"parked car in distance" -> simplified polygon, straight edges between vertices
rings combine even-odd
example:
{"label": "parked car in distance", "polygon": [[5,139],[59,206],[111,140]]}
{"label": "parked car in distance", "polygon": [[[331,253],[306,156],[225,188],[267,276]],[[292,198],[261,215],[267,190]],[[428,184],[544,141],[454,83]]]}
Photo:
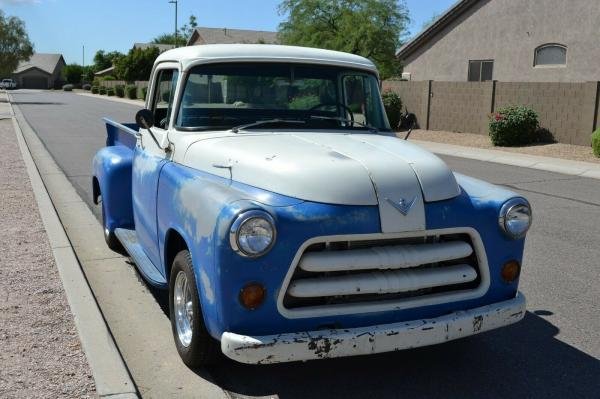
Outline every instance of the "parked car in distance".
{"label": "parked car in distance", "polygon": [[531,223],[531,209],[527,199],[510,191],[451,171],[441,159],[408,141],[397,138],[389,126],[381,101],[378,72],[372,62],[356,55],[317,49],[270,45],[206,45],[173,49],[158,56],[151,74],[146,108],[136,114],[136,123],[122,124],[106,119],[108,145],[97,153],[93,162],[93,198],[102,208],[104,235],[110,248],[127,251],[149,284],[168,290],[171,323],[177,350],[188,367],[210,364],[220,352],[241,363],[259,364],[372,354],[441,343],[505,326],[523,319],[526,299],[518,290],[525,237]]}
{"label": "parked car in distance", "polygon": [[2,81],[0,81],[0,89],[5,89],[7,90],[12,89],[16,89],[17,85],[15,81],[14,80],[10,78],[5,78],[7,79],[2,79]]}

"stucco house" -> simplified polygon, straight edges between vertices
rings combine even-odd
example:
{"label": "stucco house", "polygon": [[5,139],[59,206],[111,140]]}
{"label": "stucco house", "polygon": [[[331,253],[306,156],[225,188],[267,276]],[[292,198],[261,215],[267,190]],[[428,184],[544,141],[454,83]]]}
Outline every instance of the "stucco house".
{"label": "stucco house", "polygon": [[257,43],[272,44],[278,44],[277,32],[265,31],[247,30],[224,28],[217,28],[197,27],[188,40],[187,45],[220,44],[253,44]]}
{"label": "stucco house", "polygon": [[47,89],[61,86],[62,81],[61,76],[63,68],[66,64],[62,55],[58,54],[34,53],[28,61],[21,62],[13,74],[13,78],[17,83],[17,88],[40,89]]}
{"label": "stucco house", "polygon": [[600,81],[600,46],[598,42],[598,22],[600,18],[600,0],[460,0],[427,28],[403,46],[397,54],[404,65],[404,79],[420,81],[427,80],[460,82],[464,81],[539,82],[575,82]]}

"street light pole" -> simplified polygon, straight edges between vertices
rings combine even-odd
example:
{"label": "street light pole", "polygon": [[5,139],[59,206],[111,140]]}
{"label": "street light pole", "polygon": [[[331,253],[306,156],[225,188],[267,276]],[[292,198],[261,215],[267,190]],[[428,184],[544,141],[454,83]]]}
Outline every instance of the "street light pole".
{"label": "street light pole", "polygon": [[169,0],[169,4],[170,3],[175,5],[175,29],[174,33],[175,39],[175,47],[178,47],[178,33],[177,22],[178,4],[178,0]]}

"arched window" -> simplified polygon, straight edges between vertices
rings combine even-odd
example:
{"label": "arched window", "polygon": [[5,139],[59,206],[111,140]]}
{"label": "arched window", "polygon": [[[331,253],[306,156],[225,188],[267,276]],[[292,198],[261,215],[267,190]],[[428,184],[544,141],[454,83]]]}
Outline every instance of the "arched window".
{"label": "arched window", "polygon": [[535,49],[534,66],[561,66],[566,65],[567,59],[567,47],[559,44],[546,44],[539,47]]}

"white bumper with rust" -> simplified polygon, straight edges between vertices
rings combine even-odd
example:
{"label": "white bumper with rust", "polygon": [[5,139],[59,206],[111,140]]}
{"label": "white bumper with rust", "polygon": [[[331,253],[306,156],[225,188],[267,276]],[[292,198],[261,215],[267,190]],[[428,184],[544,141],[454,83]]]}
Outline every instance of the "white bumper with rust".
{"label": "white bumper with rust", "polygon": [[520,292],[514,299],[464,311],[459,311],[436,318],[348,329],[325,330],[264,336],[245,336],[225,331],[221,338],[221,349],[226,356],[239,362],[251,364],[263,364],[372,354],[406,349],[431,345],[461,338],[515,323],[525,317],[526,299]]}

